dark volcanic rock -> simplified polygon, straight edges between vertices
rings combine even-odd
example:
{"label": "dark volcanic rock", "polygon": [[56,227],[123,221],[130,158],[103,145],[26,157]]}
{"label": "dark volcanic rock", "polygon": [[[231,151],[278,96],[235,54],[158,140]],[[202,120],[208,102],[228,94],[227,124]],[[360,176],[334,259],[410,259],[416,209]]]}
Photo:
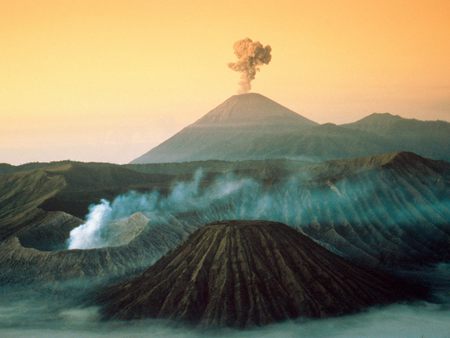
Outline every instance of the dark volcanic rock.
{"label": "dark volcanic rock", "polygon": [[210,325],[244,327],[260,325],[295,317],[325,317],[349,313],[376,304],[384,304],[418,295],[422,292],[418,288],[408,286],[399,280],[383,273],[355,266],[325,249],[297,231],[281,223],[258,221],[230,221],[207,225],[198,230],[181,246],[161,259],[140,276],[127,282],[113,286],[102,292],[98,298],[105,318],[134,319],[147,317],[176,319],[206,326]]}

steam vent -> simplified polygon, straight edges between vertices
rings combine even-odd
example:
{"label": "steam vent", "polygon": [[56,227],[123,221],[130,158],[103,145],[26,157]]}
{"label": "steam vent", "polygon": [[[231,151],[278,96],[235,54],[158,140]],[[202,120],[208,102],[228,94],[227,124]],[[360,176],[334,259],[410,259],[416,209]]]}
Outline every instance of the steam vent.
{"label": "steam vent", "polygon": [[161,259],[136,279],[105,289],[98,298],[105,318],[121,319],[162,318],[185,321],[202,326],[228,326],[244,328],[299,317],[325,317],[354,312],[368,306],[393,302],[401,299],[418,297],[421,290],[383,273],[355,266],[325,249],[297,231],[283,224],[263,221],[230,221],[206,225],[192,234],[185,243]]}

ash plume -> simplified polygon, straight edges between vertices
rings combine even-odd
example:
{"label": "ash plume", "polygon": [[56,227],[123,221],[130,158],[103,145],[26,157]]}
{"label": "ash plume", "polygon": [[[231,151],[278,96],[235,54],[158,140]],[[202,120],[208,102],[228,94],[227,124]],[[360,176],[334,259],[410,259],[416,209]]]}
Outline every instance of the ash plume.
{"label": "ash plume", "polygon": [[239,93],[246,93],[250,91],[251,87],[251,82],[255,77],[261,65],[268,64],[271,60],[271,48],[268,44],[264,47],[259,41],[253,41],[249,38],[245,38],[234,43],[234,52],[238,59],[238,61],[229,63],[228,66],[233,70],[241,73],[241,77]]}

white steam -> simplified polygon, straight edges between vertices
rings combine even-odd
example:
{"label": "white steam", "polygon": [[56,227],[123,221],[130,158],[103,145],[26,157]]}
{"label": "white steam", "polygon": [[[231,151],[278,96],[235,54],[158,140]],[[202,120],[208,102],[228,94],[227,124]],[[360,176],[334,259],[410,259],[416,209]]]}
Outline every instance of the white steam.
{"label": "white steam", "polygon": [[[166,196],[155,190],[148,193],[130,192],[115,198],[111,203],[105,200],[91,207],[85,223],[71,232],[69,242],[69,248],[91,248],[108,246],[112,222],[128,217],[138,212],[144,214],[153,225],[177,224],[183,226],[199,226],[215,221],[237,219],[261,219],[280,222],[296,227],[308,226],[312,224],[351,224],[355,227],[368,225],[386,229],[399,227],[421,226],[425,235],[429,224],[445,224],[450,217],[450,198],[416,201],[410,190],[401,188],[386,190],[386,186],[379,186],[377,178],[362,175],[357,178],[344,179],[334,182],[328,181],[321,185],[316,183],[316,178],[307,177],[301,173],[275,183],[265,184],[250,178],[244,178],[231,174],[217,176],[212,182],[205,180],[202,170],[197,170],[190,181],[176,183]],[[394,181],[395,177],[385,178]]]}
{"label": "white steam", "polygon": [[88,214],[86,223],[85,223],[74,229],[70,232],[70,237],[68,243],[68,249],[84,249],[101,247],[106,244],[102,234],[103,226],[111,220],[112,209],[109,202],[103,198],[99,204],[91,206]]}
{"label": "white steam", "polygon": [[146,194],[141,194],[133,191],[119,196],[111,203],[103,198],[99,204],[90,206],[88,215],[85,223],[73,229],[68,240],[68,249],[84,249],[97,248],[109,246],[112,237],[117,237],[117,234],[111,234],[111,225],[114,221],[128,217],[138,212],[144,213],[153,223],[166,223],[170,221],[172,214],[186,213],[204,209],[219,201],[224,200],[241,191],[244,187],[254,190],[257,185],[253,180],[236,178],[232,175],[226,175],[218,179],[206,189],[201,190],[201,183],[203,176],[203,172],[200,168],[195,173],[191,181],[176,183],[166,198],[157,191],[153,191]]}

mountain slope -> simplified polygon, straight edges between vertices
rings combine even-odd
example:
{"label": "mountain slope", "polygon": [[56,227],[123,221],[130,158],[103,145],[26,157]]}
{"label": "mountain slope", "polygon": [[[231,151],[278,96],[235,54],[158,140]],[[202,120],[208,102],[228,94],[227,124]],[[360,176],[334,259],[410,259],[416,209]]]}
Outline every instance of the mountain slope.
{"label": "mountain slope", "polygon": [[380,114],[375,113],[353,123],[342,125],[348,129],[369,132],[383,137],[390,146],[393,151],[407,150],[415,152],[432,158],[450,160],[450,123],[443,121],[422,121],[414,119],[407,119],[394,115],[388,113]]}
{"label": "mountain slope", "polygon": [[[444,161],[435,161],[407,152],[394,153],[346,160],[337,160],[315,164],[309,164],[293,161],[246,161],[234,163],[212,162],[215,170],[236,173],[236,179],[221,179],[223,186],[240,186],[245,178],[254,179],[237,192],[219,199],[208,199],[208,204],[201,201],[187,213],[174,215],[180,223],[200,226],[217,220],[238,219],[262,219],[281,222],[301,229],[311,237],[335,252],[354,261],[371,265],[392,266],[424,264],[450,259],[450,164]],[[194,164],[174,164],[139,165],[141,169],[159,167],[168,171],[188,165],[195,172]],[[209,162],[196,162],[197,167],[207,168]],[[201,191],[206,191],[206,183]]]}
{"label": "mountain slope", "polygon": [[164,142],[133,161],[132,163],[152,163],[181,162],[205,160],[252,160],[285,158],[317,161],[368,156],[389,152],[409,151],[435,159],[450,160],[450,123],[439,121],[427,121],[409,120],[387,114],[374,114],[354,123],[339,126],[331,124],[320,125],[307,119],[261,95],[252,93],[233,96],[195,122]]}
{"label": "mountain slope", "polygon": [[132,189],[139,190],[146,190],[159,185],[158,181],[169,186],[171,177],[164,175],[150,175],[125,168],[117,165],[92,163],[66,162],[62,163],[39,164],[35,170],[21,171],[0,175],[0,240],[18,232],[22,229],[26,229],[48,217],[46,211],[62,211],[77,217],[84,217],[90,204],[95,202],[102,198],[111,198]]}
{"label": "mountain slope", "polygon": [[297,127],[318,125],[316,123],[302,116],[266,97],[256,93],[250,93],[248,94],[234,95],[201,118],[193,124],[196,127],[216,126],[219,127],[227,126],[238,127],[243,125],[260,127],[265,126],[271,127],[274,126],[297,126]]}
{"label": "mountain slope", "polygon": [[103,292],[98,301],[104,304],[103,313],[106,317],[128,319],[151,317],[184,320],[205,326],[231,326],[244,327],[260,325],[295,317],[324,317],[353,312],[375,304],[383,304],[418,295],[419,291],[388,275],[354,266],[321,247],[305,236],[283,224],[258,221],[235,221],[208,225],[199,229],[181,246],[161,259],[139,277],[112,287]]}
{"label": "mountain slope", "polygon": [[[260,151],[256,151],[259,147],[258,140],[265,139],[269,142],[273,139],[281,138],[286,134],[297,132],[309,127],[316,125],[316,123],[305,118],[261,95],[252,93],[233,96],[201,118],[152,150],[133,161],[132,163],[180,162],[198,160],[217,159],[228,160],[253,158],[251,159],[265,158],[265,154]],[[251,153],[255,154],[249,157]]]}
{"label": "mountain slope", "polygon": [[[44,223],[46,230],[39,233],[31,233],[25,232],[21,235],[10,237],[0,243],[0,285],[13,285],[28,284],[38,282],[58,282],[80,278],[85,280],[90,278],[99,280],[122,277],[129,277],[129,273],[134,273],[151,264],[167,251],[176,247],[193,229],[178,227],[177,225],[171,226],[161,226],[157,225],[143,231],[137,237],[127,244],[96,249],[82,250],[68,250],[61,248],[55,251],[50,251],[42,245],[49,240],[49,234],[54,234],[57,230],[54,223]],[[69,237],[66,233],[67,237],[63,238],[63,242]]]}
{"label": "mountain slope", "polygon": [[[393,266],[438,262],[450,258],[450,163],[430,160],[412,153],[400,152],[347,160],[338,160],[315,164],[308,164],[290,161],[248,161],[236,163],[233,172],[240,176],[234,179],[220,179],[223,186],[239,186],[243,184],[240,179],[250,178],[256,180],[248,182],[236,193],[217,199],[208,199],[207,204],[202,200],[197,204],[188,212],[175,216],[180,223],[198,226],[219,220],[236,219],[262,219],[281,222],[301,229],[311,237],[335,252],[354,261],[370,265]],[[162,165],[146,165],[149,167],[158,166],[162,168],[181,167],[186,164],[166,164]],[[207,167],[207,162],[197,162],[198,166]],[[233,167],[231,162],[229,167],[222,165],[225,172]]]}
{"label": "mountain slope", "polygon": [[[74,163],[47,167],[43,164],[36,170],[0,175],[0,281],[13,281],[25,275],[25,281],[111,273],[125,273],[127,266],[135,266],[136,262],[159,257],[183,241],[187,235],[202,225],[220,220],[243,219],[263,219],[280,222],[299,229],[330,250],[352,261],[367,265],[391,268],[434,263],[450,259],[450,164],[444,161],[435,161],[410,153],[401,152],[354,159],[315,163],[284,160],[225,162],[216,161],[118,166],[110,164]],[[132,211],[129,216],[138,211],[147,215],[155,232],[143,231],[137,239],[122,247],[93,250],[64,250],[71,230],[81,224],[90,204],[98,203],[101,198],[111,199],[129,190],[146,191],[158,191],[163,199],[179,183],[191,184],[193,176],[201,167],[203,174],[195,194],[181,199],[176,203],[184,207],[180,212],[165,210],[147,214],[145,208]],[[236,192],[217,196],[215,182],[219,182],[225,190],[239,188]]]}
{"label": "mountain slope", "polygon": [[307,234],[353,260],[370,264],[371,261],[384,266],[392,266],[422,264],[428,262],[449,260],[450,254],[450,164],[443,161],[434,161],[409,153],[402,152],[348,161],[330,161],[315,172],[328,186],[319,197],[299,202],[310,204],[308,213],[304,213],[302,230]]}

